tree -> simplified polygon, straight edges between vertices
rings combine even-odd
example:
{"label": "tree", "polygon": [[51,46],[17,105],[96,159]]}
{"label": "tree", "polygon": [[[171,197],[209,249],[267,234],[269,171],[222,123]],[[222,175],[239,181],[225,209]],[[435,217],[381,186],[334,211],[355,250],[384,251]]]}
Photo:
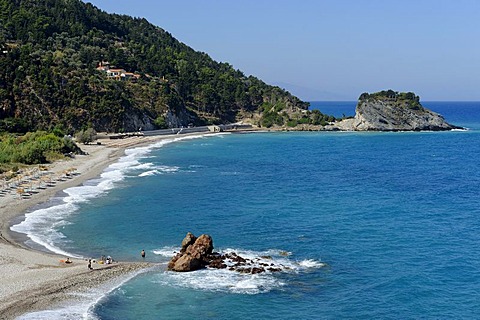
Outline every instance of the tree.
{"label": "tree", "polygon": [[96,133],[94,129],[92,128],[87,128],[86,130],[82,130],[80,131],[76,134],[76,138],[79,143],[88,144],[96,140]]}
{"label": "tree", "polygon": [[[169,33],[143,19],[106,13],[83,1],[48,0],[38,1],[0,0],[0,48],[4,48],[0,52],[0,130],[22,132],[24,126],[29,130],[52,130],[56,123],[64,124],[62,130],[66,133],[83,129],[86,123],[98,131],[133,131],[135,121],[128,121],[132,114],[139,115],[150,125],[155,125],[155,118],[169,111],[175,114],[185,127],[189,123],[204,123],[210,121],[221,123],[233,122],[245,114],[260,113],[261,105],[267,102],[276,105],[288,106],[288,112],[308,109],[308,105],[284,90],[271,86],[252,76],[247,76],[227,63],[216,62],[205,53],[198,52],[178,41]],[[111,66],[140,75],[125,81],[115,81],[96,69],[97,63],[107,60]],[[282,123],[282,117],[271,115],[272,124]],[[15,122],[1,122],[1,119],[14,118]],[[164,123],[156,123],[160,128]],[[27,124],[20,127],[21,121]],[[273,109],[277,113],[283,110]]]}
{"label": "tree", "polygon": [[164,116],[160,116],[156,118],[154,122],[156,126],[160,129],[164,129],[168,128],[168,125],[166,121]]}

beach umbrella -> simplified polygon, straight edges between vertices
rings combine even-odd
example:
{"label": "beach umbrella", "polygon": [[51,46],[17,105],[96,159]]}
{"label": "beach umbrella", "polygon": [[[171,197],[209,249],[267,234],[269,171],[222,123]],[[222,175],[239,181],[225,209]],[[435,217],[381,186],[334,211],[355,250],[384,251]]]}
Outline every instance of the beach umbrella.
{"label": "beach umbrella", "polygon": [[17,188],[17,194],[19,194],[20,198],[24,192],[24,189],[22,188]]}

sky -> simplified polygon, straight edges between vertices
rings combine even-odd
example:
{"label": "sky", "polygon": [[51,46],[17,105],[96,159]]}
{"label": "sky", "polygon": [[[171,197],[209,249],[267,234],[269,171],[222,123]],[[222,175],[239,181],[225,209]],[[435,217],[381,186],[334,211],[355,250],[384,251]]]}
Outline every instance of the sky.
{"label": "sky", "polygon": [[425,101],[480,101],[480,0],[173,0],[84,0],[107,12],[141,17],[171,33],[175,38],[196,50],[205,52],[218,62],[227,62],[247,75],[253,75],[270,84],[277,85],[306,101],[328,100],[355,101],[362,92],[375,92],[388,89],[414,92]]}

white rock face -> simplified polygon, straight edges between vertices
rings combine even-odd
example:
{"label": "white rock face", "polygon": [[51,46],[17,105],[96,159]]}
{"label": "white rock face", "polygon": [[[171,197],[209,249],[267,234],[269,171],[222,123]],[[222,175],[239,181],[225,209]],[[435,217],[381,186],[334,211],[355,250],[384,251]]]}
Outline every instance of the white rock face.
{"label": "white rock face", "polygon": [[458,128],[446,122],[442,116],[425,108],[410,108],[396,104],[394,101],[376,99],[360,100],[356,108],[356,113],[354,119],[346,119],[333,125],[337,130],[354,131],[422,131],[426,130],[437,131],[450,130]]}

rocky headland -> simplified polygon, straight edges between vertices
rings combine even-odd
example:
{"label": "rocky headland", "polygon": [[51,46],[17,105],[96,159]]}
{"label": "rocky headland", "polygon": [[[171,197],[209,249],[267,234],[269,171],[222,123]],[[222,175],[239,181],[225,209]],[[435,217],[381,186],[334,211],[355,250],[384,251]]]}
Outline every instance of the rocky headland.
{"label": "rocky headland", "polygon": [[440,115],[423,107],[420,103],[418,96],[411,92],[405,93],[401,93],[390,90],[370,94],[365,92],[361,95],[357,104],[354,118],[344,119],[338,122],[333,123],[325,127],[326,130],[357,131],[443,131],[463,128],[447,123],[444,118]]}

